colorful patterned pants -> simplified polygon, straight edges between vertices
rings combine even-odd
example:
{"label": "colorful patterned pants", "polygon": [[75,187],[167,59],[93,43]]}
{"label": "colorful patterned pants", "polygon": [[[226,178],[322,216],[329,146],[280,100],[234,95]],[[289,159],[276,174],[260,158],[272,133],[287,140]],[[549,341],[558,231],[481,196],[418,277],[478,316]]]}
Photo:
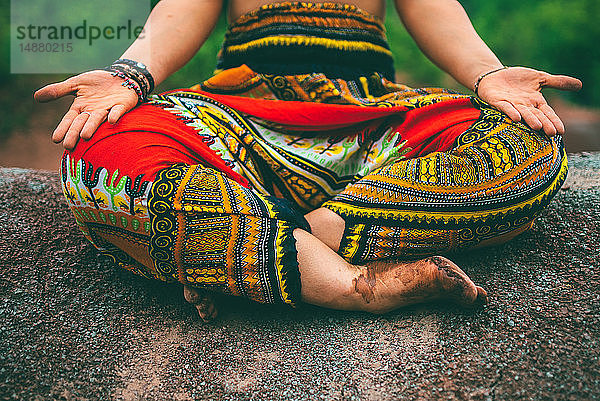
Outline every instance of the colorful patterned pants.
{"label": "colorful patterned pants", "polygon": [[[259,72],[246,65],[229,66],[232,58],[245,56],[269,64],[261,55],[267,45],[273,53],[273,32],[285,32],[288,41],[292,26],[301,25],[296,42],[318,52],[301,39],[308,28],[325,27],[327,32],[313,32],[312,37],[322,36],[328,56],[334,50],[345,55],[354,40],[357,53],[363,47],[372,57],[380,57],[383,29],[379,20],[351,6],[289,3],[252,12],[231,25],[219,62],[225,69],[196,88],[163,93],[125,115],[115,127],[104,123],[93,136],[62,156],[61,174],[65,195],[83,233],[97,248],[121,266],[145,277],[182,283],[268,303],[296,303],[300,301],[300,281],[293,229],[311,230],[302,214],[323,206],[340,215],[346,223],[339,254],[353,264],[385,259],[410,259],[505,241],[530,228],[534,219],[560,187],[567,173],[566,156],[560,137],[549,138],[516,122],[475,98],[438,89],[412,89],[387,80],[385,71],[351,77],[332,77],[323,73],[271,73],[280,68],[269,65],[269,73]],[[345,35],[352,28],[352,40],[330,39],[332,30]],[[298,18],[308,8],[311,18]]]}

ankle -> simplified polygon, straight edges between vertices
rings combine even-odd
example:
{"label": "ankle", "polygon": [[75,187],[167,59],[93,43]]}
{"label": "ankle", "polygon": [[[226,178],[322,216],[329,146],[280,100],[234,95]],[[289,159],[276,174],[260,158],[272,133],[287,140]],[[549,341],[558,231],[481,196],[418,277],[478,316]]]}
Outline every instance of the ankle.
{"label": "ankle", "polygon": [[305,215],[306,220],[308,221],[311,227],[312,234],[325,244],[331,249],[337,252],[345,229],[345,222],[342,217],[341,217],[331,210],[324,208],[319,208]]}

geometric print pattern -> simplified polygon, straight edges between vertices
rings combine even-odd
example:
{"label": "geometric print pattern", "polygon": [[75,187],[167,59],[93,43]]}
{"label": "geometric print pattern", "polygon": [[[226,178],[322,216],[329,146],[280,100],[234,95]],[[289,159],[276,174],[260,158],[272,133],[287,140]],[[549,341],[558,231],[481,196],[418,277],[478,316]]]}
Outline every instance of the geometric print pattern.
{"label": "geometric print pattern", "polygon": [[[367,13],[352,5],[328,3],[282,2],[265,5],[242,16],[230,25],[225,35],[225,40],[217,61],[217,69],[224,70],[245,64],[254,70],[267,71],[273,75],[300,75],[302,71],[320,72],[328,76],[336,74],[347,80],[355,78],[357,72],[362,75],[376,70],[390,80],[394,79],[393,58],[385,36],[385,30],[381,18]],[[272,88],[279,98],[285,100],[293,100],[294,90],[287,90],[286,81],[273,80]],[[227,90],[237,89],[229,86]]]}
{"label": "geometric print pattern", "polygon": [[508,117],[474,98],[474,104],[482,110],[479,120],[458,138],[456,146],[450,152],[435,152],[423,157],[399,161],[376,170],[355,183],[323,205],[341,215],[346,220],[346,231],[343,237],[340,253],[354,263],[383,259],[416,258],[438,252],[450,252],[463,248],[489,244],[510,239],[530,227],[535,217],[560,188],[567,174],[567,160],[561,136],[549,138],[519,123],[512,122]]}
{"label": "geometric print pattern", "polygon": [[300,292],[295,242],[292,232],[297,226],[309,231],[308,225],[303,216],[295,212],[285,200],[266,197],[244,187],[214,169],[201,166],[176,165],[160,172],[152,188],[148,202],[153,234],[150,246],[150,254],[155,263],[157,272],[166,277],[172,277],[185,284],[233,295],[247,297],[263,303],[283,303],[294,304],[299,301]]}
{"label": "geometric print pattern", "polygon": [[[97,135],[90,139],[88,152],[77,160],[65,151],[60,168],[64,194],[84,235],[101,251],[122,267],[147,278],[178,282],[227,294],[246,297],[259,302],[297,304],[300,300],[300,280],[293,229],[311,230],[302,213],[324,206],[342,216],[346,223],[339,254],[355,265],[373,260],[410,259],[505,241],[528,229],[561,186],[567,173],[567,159],[560,135],[550,138],[510,119],[478,99],[436,88],[414,89],[390,81],[393,71],[376,71],[364,63],[353,70],[352,61],[387,60],[389,56],[381,21],[349,5],[294,2],[265,7],[232,23],[219,64],[229,67],[200,85],[205,92],[260,98],[374,107],[403,107],[395,122],[385,120],[360,124],[341,131],[302,132],[243,114],[193,90],[180,90],[152,96],[147,106],[166,111],[178,119],[155,129],[168,139],[170,125],[181,124],[185,135],[206,145],[225,165],[248,182],[247,188],[206,163],[189,165],[174,157],[171,165],[147,180],[148,175],[128,176],[102,166],[102,152],[93,166],[89,161]],[[476,116],[455,136],[454,144],[443,151],[417,152],[404,122],[426,118],[427,126],[447,123],[448,114],[432,116],[426,112],[436,105],[442,108],[458,99]],[[299,65],[276,65],[285,55],[290,44],[321,54],[339,61],[348,45],[355,53],[344,66],[344,73],[355,77],[330,76],[313,66],[313,71],[294,71]],[[232,57],[244,60],[250,50],[257,65],[267,63],[273,71],[256,71],[232,61]],[[141,137],[145,133],[135,126],[127,128]],[[136,108],[127,114],[135,122]],[[421,139],[425,145],[437,134]],[[309,31],[318,25],[320,32]]]}
{"label": "geometric print pattern", "polygon": [[146,202],[150,187],[150,182],[142,180],[141,176],[133,179],[126,176],[120,176],[118,170],[111,173],[103,167],[96,167],[82,159],[77,161],[70,158],[69,152],[65,152],[61,160],[60,171],[63,193],[80,229],[88,240],[103,254],[120,266],[137,274],[149,278],[160,278],[152,273],[152,262],[147,254],[151,231],[150,221]]}
{"label": "geometric print pattern", "polygon": [[[354,134],[341,138],[324,137],[312,138],[266,127],[205,96],[182,91],[154,97],[150,103],[179,116],[187,112],[182,122],[211,140],[202,139],[251,184],[245,188],[212,167],[177,165],[161,170],[153,181],[145,181],[140,177],[128,177],[82,160],[72,160],[66,151],[61,170],[65,195],[85,236],[101,251],[123,267],[145,277],[168,281],[177,281],[199,287],[269,303],[298,303],[300,290],[293,229],[299,227],[310,230],[301,213],[323,205],[345,218],[346,226],[339,253],[354,264],[379,259],[407,259],[507,240],[530,227],[537,213],[548,203],[563,181],[567,170],[565,152],[559,137],[549,138],[513,121],[473,97],[473,105],[481,111],[480,117],[457,140],[452,150],[409,159],[401,131],[393,131],[386,127],[362,127]],[[443,93],[429,93],[405,100],[415,110],[435,102],[443,102]]]}
{"label": "geometric print pattern", "polygon": [[152,97],[151,103],[175,114],[191,128],[195,130],[203,142],[224,160],[231,169],[246,178],[252,188],[261,194],[290,199],[300,208],[306,211],[316,208],[365,174],[403,156],[408,150],[400,134],[387,125],[380,122],[356,127],[350,132],[342,135],[334,131],[311,137],[302,132],[287,132],[281,128],[267,127],[240,114],[231,108],[193,91],[180,90]]}

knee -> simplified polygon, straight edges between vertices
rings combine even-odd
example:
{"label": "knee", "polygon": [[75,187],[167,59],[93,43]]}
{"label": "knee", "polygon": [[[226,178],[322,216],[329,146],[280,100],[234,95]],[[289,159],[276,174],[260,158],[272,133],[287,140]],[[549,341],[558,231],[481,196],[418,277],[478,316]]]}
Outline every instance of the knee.
{"label": "knee", "polygon": [[544,188],[548,188],[553,195],[560,187],[566,178],[568,171],[568,165],[566,152],[561,136],[556,136],[549,138],[544,138],[544,144],[537,153],[533,155],[529,161],[530,165],[529,169],[531,172],[529,176],[524,176],[525,180],[529,182],[539,181]]}

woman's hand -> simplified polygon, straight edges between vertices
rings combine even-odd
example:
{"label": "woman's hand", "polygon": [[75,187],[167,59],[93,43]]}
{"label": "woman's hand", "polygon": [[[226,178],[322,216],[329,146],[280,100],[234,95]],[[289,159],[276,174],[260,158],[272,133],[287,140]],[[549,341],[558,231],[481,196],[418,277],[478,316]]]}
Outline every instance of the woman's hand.
{"label": "woman's hand", "polygon": [[53,141],[57,143],[63,142],[65,149],[72,150],[76,145],[79,138],[90,139],[98,127],[106,120],[113,125],[128,111],[135,107],[138,102],[138,97],[135,91],[122,86],[123,80],[117,77],[113,77],[109,71],[95,70],[69,78],[64,81],[45,86],[34,93],[35,100],[42,102],[51,101],[67,95],[75,95],[75,100],[52,134]]}
{"label": "woman's hand", "polygon": [[535,130],[542,129],[549,137],[557,134],[563,134],[565,130],[564,125],[553,109],[549,106],[541,93],[543,86],[562,90],[575,91],[581,89],[582,85],[581,81],[573,77],[558,75],[554,75],[528,68],[520,67],[511,67],[493,73],[484,77],[480,82],[478,92],[480,98],[508,115],[514,121],[523,121],[531,128]]}

